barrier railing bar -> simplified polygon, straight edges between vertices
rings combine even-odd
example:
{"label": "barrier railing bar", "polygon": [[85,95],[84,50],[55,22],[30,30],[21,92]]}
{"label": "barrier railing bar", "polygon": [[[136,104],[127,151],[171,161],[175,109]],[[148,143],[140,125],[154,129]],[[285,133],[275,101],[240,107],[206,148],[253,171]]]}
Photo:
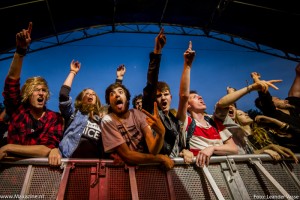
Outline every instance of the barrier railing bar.
{"label": "barrier railing bar", "polygon": [[213,178],[211,174],[205,164],[202,168],[203,171],[205,175],[208,180],[208,181],[212,188],[215,194],[219,200],[224,200],[224,198],[216,183]]}
{"label": "barrier railing bar", "polygon": [[234,168],[229,166],[235,164],[232,160],[231,162],[227,161],[229,162],[224,162],[220,163],[222,170],[223,173],[225,177],[226,182],[230,190],[231,194],[234,200],[235,199],[250,200],[250,197],[248,192],[242,179],[240,174],[238,170],[237,169],[234,173],[232,169],[232,168]]}
{"label": "barrier railing bar", "polygon": [[130,184],[131,192],[132,200],[139,200],[138,191],[136,179],[135,172],[135,167],[133,166],[127,166],[127,167],[129,170],[129,174]]}
{"label": "barrier railing bar", "polygon": [[106,170],[106,168],[105,163],[101,163],[100,166],[100,174],[97,175],[100,175],[99,180],[98,188],[99,192],[99,199],[108,199],[108,182],[109,182],[107,173],[108,173],[109,170]]}
{"label": "barrier railing bar", "polygon": [[281,162],[281,163],[283,166],[283,167],[287,173],[288,173],[295,183],[296,185],[300,192],[300,182],[298,178],[297,177],[294,172],[291,171],[285,162]]}
{"label": "barrier railing bar", "polygon": [[174,187],[172,179],[171,170],[170,170],[166,172],[167,180],[168,187],[170,198],[172,200],[176,200],[175,191],[174,192]]}
{"label": "barrier railing bar", "polygon": [[32,175],[32,165],[29,165],[27,169],[26,175],[24,180],[22,189],[20,194],[21,196],[25,196],[28,192],[29,187],[31,183]]}
{"label": "barrier railing bar", "polygon": [[[249,162],[249,159],[259,159],[262,161],[274,161],[270,155],[266,154],[247,154],[243,155],[239,155],[219,156],[212,156],[210,159],[210,163],[217,163],[222,162],[227,160],[225,159],[234,159],[236,163],[237,162],[245,161]],[[21,158],[23,159],[17,158],[4,158],[4,159],[0,161],[0,163],[15,164],[21,164],[32,165],[36,164],[41,165],[49,165],[48,160],[48,158],[25,158],[27,159]],[[70,162],[72,163],[76,163],[76,165],[86,165],[95,164],[100,162],[101,163],[112,164],[114,160],[108,159],[86,159],[68,158],[64,158],[60,161],[66,163]],[[175,158],[171,158],[175,163],[175,165],[180,164],[185,164],[183,158],[179,157]],[[157,163],[150,163],[148,164],[140,164],[143,165],[160,165]],[[300,159],[300,154],[299,153],[294,155],[298,158]],[[293,160],[290,158],[286,158],[282,160]],[[193,162],[192,164],[196,163],[195,162],[195,158]]]}
{"label": "barrier railing bar", "polygon": [[100,184],[99,182],[99,178],[98,174],[99,170],[99,165],[98,163],[96,167],[92,166],[90,168],[90,179],[89,196],[89,200],[99,199],[98,183],[99,184]]}
{"label": "barrier railing bar", "polygon": [[63,200],[64,198],[65,193],[66,189],[69,176],[70,172],[70,170],[74,168],[74,164],[72,163],[66,163],[64,166],[64,170],[62,175],[62,179],[60,183],[59,190],[57,195],[57,199],[55,200]]}
{"label": "barrier railing bar", "polygon": [[250,160],[251,163],[255,164],[258,168],[265,176],[269,181],[270,183],[274,185],[277,190],[287,199],[293,199],[281,185],[275,180],[272,176],[262,165],[259,160]]}

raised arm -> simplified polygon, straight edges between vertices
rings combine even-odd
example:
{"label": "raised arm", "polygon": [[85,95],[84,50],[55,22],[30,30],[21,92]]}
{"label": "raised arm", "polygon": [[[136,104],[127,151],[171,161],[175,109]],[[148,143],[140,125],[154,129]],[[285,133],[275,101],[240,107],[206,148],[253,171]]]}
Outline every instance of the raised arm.
{"label": "raised arm", "polygon": [[153,104],[156,100],[156,93],[158,78],[159,71],[161,58],[161,52],[166,43],[166,37],[164,34],[164,30],[162,27],[159,33],[155,39],[155,43],[154,50],[150,55],[150,59],[147,74],[147,84],[146,86],[143,90],[143,101],[142,99],[143,105],[142,104],[143,108],[144,109],[151,113],[153,112]]}
{"label": "raised arm", "polygon": [[279,89],[273,84],[276,83],[282,82],[282,80],[268,80],[270,81],[260,80],[259,81],[258,77],[256,72],[254,78],[253,76],[254,83],[245,87],[235,91],[236,92],[231,92],[226,95],[219,100],[217,106],[223,108],[225,108],[239,100],[239,99],[252,91],[260,91],[264,93],[268,92],[269,87],[271,87],[277,90]]}
{"label": "raised arm", "polygon": [[81,63],[78,61],[76,61],[72,60],[70,64],[70,71],[66,79],[63,84],[64,85],[70,87],[72,86],[73,81],[75,77],[79,71],[81,67]]}
{"label": "raised arm", "polygon": [[180,83],[179,100],[178,110],[177,113],[176,117],[182,122],[184,122],[186,118],[187,109],[189,96],[190,90],[190,75],[192,64],[194,60],[195,56],[195,52],[196,51],[192,50],[192,43],[190,40],[188,49],[184,52],[184,65]]}
{"label": "raised arm", "polygon": [[8,77],[11,79],[19,79],[20,77],[23,61],[24,56],[25,56],[29,45],[31,41],[32,22],[30,22],[27,29],[23,29],[23,30],[16,34],[16,51],[13,58],[8,74]]}
{"label": "raised arm", "polygon": [[116,84],[117,82],[121,84],[122,84],[124,76],[126,72],[126,68],[124,64],[122,64],[118,66],[116,73],[117,78],[116,79]]}
{"label": "raised arm", "polygon": [[61,87],[59,95],[59,103],[60,101],[59,107],[60,111],[66,120],[67,119],[71,116],[71,115],[73,112],[72,103],[70,99],[69,94],[70,93],[72,84],[75,77],[79,71],[81,67],[81,63],[80,63],[77,61],[72,60],[70,64],[70,71],[62,86]]}

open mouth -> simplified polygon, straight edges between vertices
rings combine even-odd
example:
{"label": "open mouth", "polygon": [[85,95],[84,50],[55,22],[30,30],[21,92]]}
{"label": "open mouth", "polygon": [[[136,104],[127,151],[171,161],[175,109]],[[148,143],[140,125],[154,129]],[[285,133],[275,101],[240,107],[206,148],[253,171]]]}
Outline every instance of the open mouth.
{"label": "open mouth", "polygon": [[115,104],[119,110],[120,109],[123,107],[123,101],[119,99],[119,100],[116,101]]}
{"label": "open mouth", "polygon": [[199,104],[206,105],[204,101],[202,100],[198,101],[201,103]]}
{"label": "open mouth", "polygon": [[228,114],[231,118],[234,117],[234,111],[233,110],[229,110],[228,113]]}
{"label": "open mouth", "polygon": [[40,97],[36,100],[40,103],[42,103],[44,100],[44,98]]}

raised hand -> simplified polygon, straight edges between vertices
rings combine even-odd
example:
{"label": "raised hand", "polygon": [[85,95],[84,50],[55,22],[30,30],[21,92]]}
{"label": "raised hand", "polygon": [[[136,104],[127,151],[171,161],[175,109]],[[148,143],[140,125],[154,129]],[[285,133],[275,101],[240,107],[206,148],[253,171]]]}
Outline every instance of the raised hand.
{"label": "raised hand", "polygon": [[23,30],[16,34],[16,45],[17,49],[27,49],[31,41],[32,22],[29,22],[28,28],[27,29],[23,29]]}
{"label": "raised hand", "polygon": [[164,34],[164,28],[161,28],[160,32],[159,33],[155,39],[155,44],[154,53],[159,54],[160,54],[162,49],[166,43],[166,36]]}
{"label": "raised hand", "polygon": [[116,72],[117,78],[117,79],[122,80],[123,80],[124,74],[125,76],[126,68],[124,64],[120,64],[122,65],[119,65]]}
{"label": "raised hand", "polygon": [[254,72],[251,74],[254,82],[252,85],[252,89],[254,90],[261,91],[265,93],[268,91],[269,87],[271,87],[276,90],[278,90],[278,87],[275,86],[274,83],[278,83],[283,81],[281,80],[271,80],[267,81],[258,79],[260,78],[260,75],[258,73]]}
{"label": "raised hand", "polygon": [[156,133],[162,135],[162,137],[165,133],[165,128],[160,118],[158,109],[157,102],[154,102],[154,113],[153,115],[146,111],[147,110],[142,109],[142,112],[147,115],[146,120],[148,124]]}
{"label": "raised hand", "polygon": [[189,44],[189,47],[188,48],[184,53],[184,61],[186,65],[191,66],[195,56],[195,52],[196,51],[192,50],[192,42],[190,40]]}
{"label": "raised hand", "polygon": [[76,72],[74,73],[77,74],[81,67],[81,63],[78,61],[72,60],[70,64],[70,71]]}
{"label": "raised hand", "polygon": [[253,80],[253,82],[255,82],[259,81],[261,77],[259,73],[255,72],[253,72],[252,71],[251,76]]}

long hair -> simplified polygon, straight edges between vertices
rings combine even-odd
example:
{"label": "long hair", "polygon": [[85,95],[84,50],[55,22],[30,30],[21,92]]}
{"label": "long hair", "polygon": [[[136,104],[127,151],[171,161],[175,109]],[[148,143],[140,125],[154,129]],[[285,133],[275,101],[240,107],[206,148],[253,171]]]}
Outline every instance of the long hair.
{"label": "long hair", "polygon": [[37,85],[41,85],[45,86],[46,92],[46,101],[48,101],[50,97],[50,94],[47,82],[45,79],[39,76],[34,77],[28,78],[24,84],[21,89],[21,102],[27,104],[29,103],[29,98],[33,93],[34,89]]}
{"label": "long hair", "polygon": [[266,129],[255,122],[253,122],[250,127],[251,127],[253,134],[253,138],[255,142],[254,146],[260,146],[262,148],[269,145],[273,143],[268,135],[268,133]]}
{"label": "long hair", "polygon": [[[259,148],[260,146],[259,150],[260,149],[273,143],[270,138],[268,134],[268,132],[265,128],[258,124],[254,121],[253,121],[250,126],[251,130],[251,134],[253,138],[253,141],[250,142],[254,143],[252,145],[256,150],[258,146]],[[236,115],[235,120],[241,127],[244,131],[244,129],[242,126],[242,124],[238,118],[238,115]]]}
{"label": "long hair", "polygon": [[90,89],[93,90],[90,88],[86,88],[80,92],[77,96],[75,100],[74,107],[75,105],[75,110],[78,110],[84,114],[89,114],[90,117],[93,118],[94,114],[98,114],[96,115],[100,116],[101,104],[101,103],[100,99],[96,93],[95,97],[96,95],[96,103],[94,104],[84,104],[82,101],[84,94],[86,90]]}

